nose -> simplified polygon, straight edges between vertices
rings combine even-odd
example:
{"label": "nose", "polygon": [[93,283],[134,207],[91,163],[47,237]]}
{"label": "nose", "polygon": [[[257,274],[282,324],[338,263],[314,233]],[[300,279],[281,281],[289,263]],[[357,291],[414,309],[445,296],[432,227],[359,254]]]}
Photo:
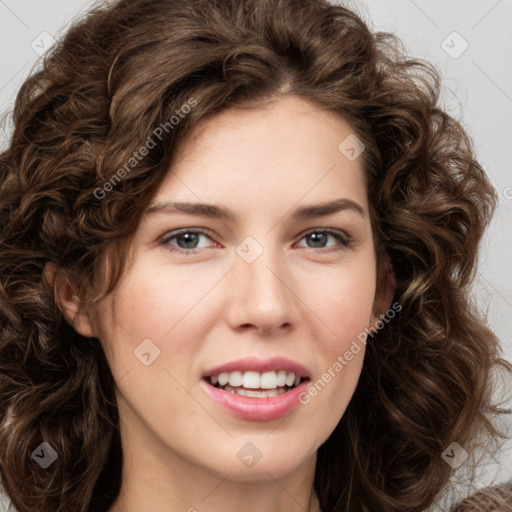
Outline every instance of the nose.
{"label": "nose", "polygon": [[291,273],[287,271],[285,263],[279,257],[271,257],[270,250],[266,250],[254,261],[249,263],[242,258],[236,255],[233,269],[230,273],[229,292],[229,297],[226,314],[229,325],[234,329],[253,329],[265,334],[269,334],[294,327],[298,316],[297,305],[297,298],[293,292],[293,283],[291,283]]}

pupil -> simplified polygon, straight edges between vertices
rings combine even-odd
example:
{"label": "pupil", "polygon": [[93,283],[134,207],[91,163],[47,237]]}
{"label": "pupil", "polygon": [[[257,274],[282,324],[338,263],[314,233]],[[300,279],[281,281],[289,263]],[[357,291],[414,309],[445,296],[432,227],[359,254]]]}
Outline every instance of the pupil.
{"label": "pupil", "polygon": [[[325,242],[325,237],[328,236],[324,233],[313,233],[309,235],[312,239],[313,240],[313,244],[318,244],[313,246],[317,247],[321,247],[323,246],[322,241]],[[320,242],[320,243],[317,242],[321,241]]]}
{"label": "pupil", "polygon": [[196,236],[197,238],[198,234],[196,233],[188,233],[181,235],[180,239],[185,241],[182,248],[194,248],[194,247],[190,247],[189,244],[193,244],[191,245],[193,246],[195,242],[197,242]]}

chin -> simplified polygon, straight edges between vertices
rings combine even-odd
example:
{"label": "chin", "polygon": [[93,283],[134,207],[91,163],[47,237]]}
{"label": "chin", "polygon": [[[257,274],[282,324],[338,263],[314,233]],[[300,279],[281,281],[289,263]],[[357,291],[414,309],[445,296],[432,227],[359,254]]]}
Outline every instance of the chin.
{"label": "chin", "polygon": [[[231,481],[267,481],[274,478],[281,478],[296,471],[303,465],[316,461],[316,450],[308,450],[304,443],[291,439],[284,447],[282,442],[274,444],[267,439],[264,447],[264,439],[262,438],[260,443],[256,438],[253,444],[249,441],[235,442],[236,446],[235,450],[227,449],[218,457],[215,471],[224,477],[228,474]],[[219,460],[223,460],[222,467],[219,467]],[[304,454],[298,448],[302,446]],[[227,455],[231,452],[232,456]]]}

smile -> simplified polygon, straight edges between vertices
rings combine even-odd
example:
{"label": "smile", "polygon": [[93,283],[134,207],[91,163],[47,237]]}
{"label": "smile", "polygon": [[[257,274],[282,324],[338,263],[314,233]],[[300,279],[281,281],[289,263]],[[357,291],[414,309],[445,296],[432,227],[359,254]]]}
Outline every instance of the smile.
{"label": "smile", "polygon": [[218,375],[210,376],[210,383],[220,389],[244,396],[257,397],[272,397],[285,392],[299,385],[302,379],[294,373],[283,370],[279,371],[272,371],[261,373],[254,371],[249,371],[243,372],[239,371],[229,372],[223,372]]}
{"label": "smile", "polygon": [[[201,381],[201,385],[210,397],[225,411],[241,419],[252,421],[270,421],[278,419],[291,412],[299,403],[298,398],[301,392],[305,390],[309,382],[305,368],[290,361],[277,358],[265,361],[251,359],[241,360],[206,372]],[[272,365],[275,369],[269,369]]]}

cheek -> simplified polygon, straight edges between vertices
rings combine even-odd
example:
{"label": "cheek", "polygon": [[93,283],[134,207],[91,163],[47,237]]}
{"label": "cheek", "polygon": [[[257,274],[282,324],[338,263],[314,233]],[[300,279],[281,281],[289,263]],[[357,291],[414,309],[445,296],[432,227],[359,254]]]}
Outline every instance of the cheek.
{"label": "cheek", "polygon": [[358,382],[363,364],[368,330],[371,325],[372,309],[375,293],[375,282],[374,262],[369,257],[368,261],[361,261],[360,265],[352,267],[350,272],[340,272],[337,278],[331,274],[329,279],[323,279],[324,286],[317,288],[315,295],[316,308],[314,311],[321,320],[322,329],[313,334],[317,352],[321,354],[321,362],[316,380],[312,387],[310,397],[305,396],[305,401],[318,397],[317,406],[335,423],[339,420],[347,406]]}
{"label": "cheek", "polygon": [[[223,314],[224,309],[222,297],[227,293],[226,282],[221,282],[224,270],[214,265],[208,269],[206,262],[202,262],[202,272],[187,271],[185,267],[172,269],[167,265],[136,265],[127,279],[120,284],[116,292],[103,309],[109,309],[109,314],[103,316],[107,324],[102,339],[106,341],[105,351],[115,373],[120,374],[137,365],[133,351],[145,339],[151,339],[161,352],[159,363],[169,363],[172,354],[172,368],[188,368],[187,364],[178,364],[201,350],[201,341]],[[370,256],[370,251],[365,251],[337,268],[319,264],[313,269],[295,269],[290,276],[292,287],[300,299],[296,305],[304,311],[301,329],[309,332],[320,352],[323,366],[328,366],[349,348],[352,342],[369,325],[375,289],[374,263]]]}
{"label": "cheek", "polygon": [[120,284],[114,293],[102,304],[100,336],[114,375],[123,375],[127,370],[139,369],[140,363],[133,354],[145,339],[150,339],[160,352],[155,366],[167,365],[172,355],[173,366],[188,368],[188,364],[178,365],[182,358],[186,358],[199,349],[199,341],[198,332],[203,329],[206,319],[204,308],[209,301],[205,294],[219,279],[205,272],[203,280],[190,272],[169,271],[164,265],[161,270],[150,265],[150,270],[138,271],[134,268],[131,275]]}
{"label": "cheek", "polygon": [[331,355],[345,350],[358,335],[370,326],[375,295],[376,275],[374,269],[374,261],[370,258],[360,259],[357,265],[352,265],[335,272],[330,269],[324,270],[323,275],[316,275],[309,278],[301,290],[307,304],[311,304],[311,310],[320,320],[322,336],[324,353]]}
{"label": "cheek", "polygon": [[136,272],[118,289],[112,304],[112,311],[118,323],[126,327],[127,331],[137,333],[145,332],[162,339],[170,330],[177,329],[199,302],[206,292],[208,283],[198,279],[189,273],[177,271],[166,271],[164,264],[162,271],[157,268],[152,271]]}

